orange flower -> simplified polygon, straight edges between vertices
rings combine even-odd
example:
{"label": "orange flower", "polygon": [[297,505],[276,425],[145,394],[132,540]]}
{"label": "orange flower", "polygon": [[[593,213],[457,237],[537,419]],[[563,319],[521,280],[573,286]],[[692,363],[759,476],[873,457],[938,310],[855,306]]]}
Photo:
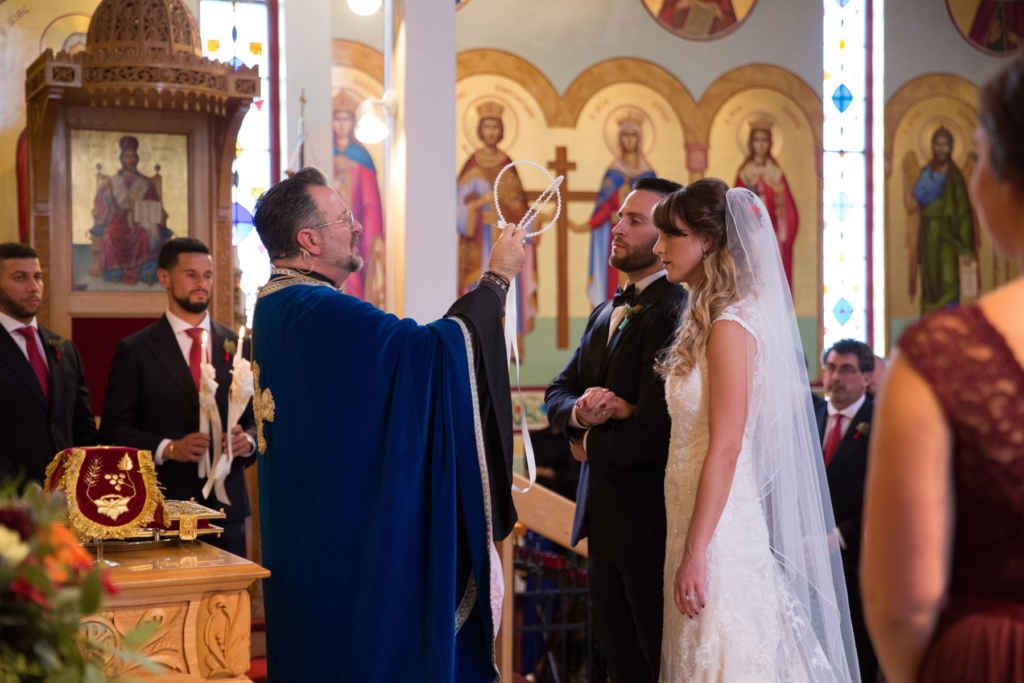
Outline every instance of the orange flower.
{"label": "orange flower", "polygon": [[52,582],[65,583],[69,580],[69,571],[76,573],[80,570],[86,570],[92,565],[92,557],[85,549],[80,546],[71,531],[64,525],[57,523],[52,523],[40,530],[44,540],[54,549],[52,553],[43,558],[44,570]]}

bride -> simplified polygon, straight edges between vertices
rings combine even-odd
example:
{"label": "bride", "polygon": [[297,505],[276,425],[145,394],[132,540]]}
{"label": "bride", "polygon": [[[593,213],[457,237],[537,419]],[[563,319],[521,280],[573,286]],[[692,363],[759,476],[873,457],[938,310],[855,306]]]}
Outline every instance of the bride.
{"label": "bride", "polygon": [[659,361],[673,427],[665,484],[668,525],[661,680],[666,683],[689,681],[859,681],[846,591],[809,388],[789,287],[767,210],[758,197],[747,189],[731,189],[719,179],[701,179],[663,199],[654,210],[654,222],[662,233],[654,251],[663,258],[670,281],[688,283],[691,299],[675,337]]}

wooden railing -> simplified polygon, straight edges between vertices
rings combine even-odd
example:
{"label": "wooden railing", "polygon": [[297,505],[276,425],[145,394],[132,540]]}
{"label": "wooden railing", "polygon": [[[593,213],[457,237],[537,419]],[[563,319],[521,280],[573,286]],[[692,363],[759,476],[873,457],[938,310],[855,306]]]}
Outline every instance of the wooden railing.
{"label": "wooden railing", "polygon": [[[535,484],[525,493],[512,493],[520,525],[543,536],[564,547],[570,547],[570,539],[575,511],[574,502],[541,485]],[[496,660],[503,683],[512,683],[513,629],[513,541],[511,536],[498,544],[504,576],[505,589],[501,623],[496,642]],[[587,557],[587,542],[584,538],[572,551]],[[524,477],[515,473],[513,483],[520,488],[525,488],[529,481]]]}

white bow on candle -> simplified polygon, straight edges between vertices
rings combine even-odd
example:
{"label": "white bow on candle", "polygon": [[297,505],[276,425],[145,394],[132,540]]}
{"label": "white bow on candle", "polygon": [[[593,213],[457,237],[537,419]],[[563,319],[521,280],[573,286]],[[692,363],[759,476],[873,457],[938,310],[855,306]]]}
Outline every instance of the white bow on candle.
{"label": "white bow on candle", "polygon": [[222,454],[216,462],[211,475],[204,488],[204,495],[208,496],[211,487],[216,487],[218,498],[229,505],[226,493],[221,499],[221,493],[224,489],[224,481],[230,472],[234,456],[232,448],[231,431],[238,423],[254,393],[255,385],[250,362],[244,359],[242,350],[246,326],[242,325],[240,329],[233,362],[232,377],[229,393],[227,432],[227,452]]}

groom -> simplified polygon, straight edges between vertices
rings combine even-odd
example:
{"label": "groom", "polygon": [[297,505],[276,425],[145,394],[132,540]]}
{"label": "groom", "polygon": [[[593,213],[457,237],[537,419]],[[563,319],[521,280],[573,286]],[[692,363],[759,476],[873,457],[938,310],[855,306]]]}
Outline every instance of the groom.
{"label": "groom", "polygon": [[544,395],[550,424],[570,436],[574,455],[582,464],[571,544],[589,536],[589,583],[597,632],[604,646],[612,683],[657,681],[659,676],[663,613],[663,578],[666,532],[664,481],[671,427],[662,380],[655,371],[656,356],[672,340],[679,311],[687,300],[684,288],[668,281],[660,258],[652,253],[659,234],[650,217],[656,203],[681,187],[678,183],[654,177],[639,179],[619,210],[619,221],[613,229],[609,265],[627,275],[627,287],[593,310],[576,353]]}

